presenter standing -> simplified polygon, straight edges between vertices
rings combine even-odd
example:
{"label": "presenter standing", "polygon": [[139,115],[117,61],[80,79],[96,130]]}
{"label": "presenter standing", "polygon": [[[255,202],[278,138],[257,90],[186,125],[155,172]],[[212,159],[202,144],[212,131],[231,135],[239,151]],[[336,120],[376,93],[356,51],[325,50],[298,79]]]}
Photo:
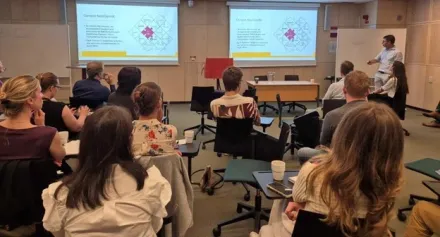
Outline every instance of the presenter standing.
{"label": "presenter standing", "polygon": [[395,42],[395,37],[392,35],[387,35],[383,37],[382,44],[384,48],[374,59],[368,61],[368,66],[376,63],[380,63],[378,70],[375,75],[374,80],[375,86],[375,90],[379,89],[387,82],[390,77],[391,71],[392,66],[395,61],[403,61],[403,55],[401,51],[396,48],[394,44]]}

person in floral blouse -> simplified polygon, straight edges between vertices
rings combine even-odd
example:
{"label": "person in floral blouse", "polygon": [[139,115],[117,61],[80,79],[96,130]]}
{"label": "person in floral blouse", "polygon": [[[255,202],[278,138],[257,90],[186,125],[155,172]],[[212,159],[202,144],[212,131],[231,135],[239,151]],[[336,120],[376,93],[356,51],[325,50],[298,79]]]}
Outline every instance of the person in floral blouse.
{"label": "person in floral blouse", "polygon": [[169,153],[179,153],[175,150],[176,144],[177,130],[175,126],[161,123],[161,121],[163,116],[161,94],[162,94],[161,88],[154,82],[146,82],[136,87],[133,92],[133,99],[139,114],[139,119],[133,121],[133,151],[135,156],[156,156]]}

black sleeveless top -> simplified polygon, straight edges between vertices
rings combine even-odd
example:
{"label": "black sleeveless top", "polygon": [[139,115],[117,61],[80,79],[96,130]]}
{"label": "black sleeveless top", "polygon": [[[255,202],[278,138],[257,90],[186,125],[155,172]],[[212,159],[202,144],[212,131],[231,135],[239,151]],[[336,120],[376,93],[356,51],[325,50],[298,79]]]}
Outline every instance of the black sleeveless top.
{"label": "black sleeveless top", "polygon": [[55,102],[50,100],[46,98],[43,98],[43,103],[42,110],[45,114],[45,125],[48,126],[56,128],[59,131],[69,131],[63,120],[62,116],[62,112],[65,106],[65,104],[61,102]]}

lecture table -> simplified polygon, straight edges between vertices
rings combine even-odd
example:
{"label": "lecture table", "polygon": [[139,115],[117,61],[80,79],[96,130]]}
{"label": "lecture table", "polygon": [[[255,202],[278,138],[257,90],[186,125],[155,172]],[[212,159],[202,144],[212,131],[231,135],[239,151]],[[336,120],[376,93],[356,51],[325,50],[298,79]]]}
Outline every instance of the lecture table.
{"label": "lecture table", "polygon": [[256,88],[256,94],[259,102],[276,102],[276,94],[280,94],[281,101],[307,102],[314,101],[317,101],[317,106],[319,106],[319,84],[306,81],[260,81],[257,83],[253,81],[247,81],[247,85],[252,88]]}

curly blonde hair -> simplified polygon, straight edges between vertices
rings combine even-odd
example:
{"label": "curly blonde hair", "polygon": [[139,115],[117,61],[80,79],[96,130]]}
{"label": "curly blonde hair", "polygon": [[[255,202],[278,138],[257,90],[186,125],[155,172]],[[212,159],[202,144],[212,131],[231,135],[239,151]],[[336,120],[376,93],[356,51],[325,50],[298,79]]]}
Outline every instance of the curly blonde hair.
{"label": "curly blonde hair", "polygon": [[[402,180],[404,139],[401,124],[395,113],[386,105],[374,103],[364,103],[344,116],[337,128],[332,141],[331,150],[328,154],[312,159],[311,162],[320,161],[319,165],[310,173],[307,179],[307,190],[310,195],[315,193],[314,182],[321,182],[320,197],[330,210],[325,221],[331,225],[338,225],[346,236],[372,236],[374,225],[384,220],[389,221],[395,200],[401,188]],[[364,195],[368,203],[367,214],[362,225],[357,218],[359,199],[358,194]]]}
{"label": "curly blonde hair", "polygon": [[26,101],[30,98],[36,97],[35,96],[40,87],[39,81],[33,77],[29,75],[22,75],[8,80],[4,83],[0,90],[0,100],[1,108],[4,113],[6,117],[13,117],[17,116],[21,112],[22,112]]}

